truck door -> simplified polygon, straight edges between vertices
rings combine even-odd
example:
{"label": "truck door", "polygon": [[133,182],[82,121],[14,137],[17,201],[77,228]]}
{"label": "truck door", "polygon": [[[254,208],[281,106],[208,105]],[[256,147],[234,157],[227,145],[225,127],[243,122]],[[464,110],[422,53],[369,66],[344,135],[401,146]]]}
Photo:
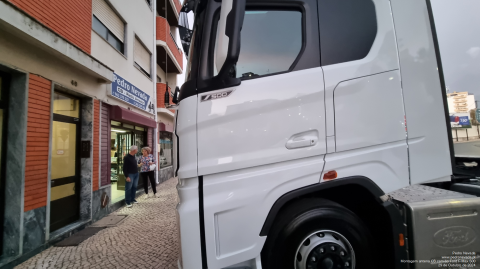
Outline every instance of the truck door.
{"label": "truck door", "polygon": [[[247,2],[246,10],[241,35],[241,49],[234,76],[241,79],[241,84],[234,87],[223,88],[210,91],[207,85],[199,89],[197,126],[198,134],[198,175],[204,175],[321,155],[326,153],[325,132],[323,71],[320,66],[320,59],[316,1],[312,0],[304,0],[293,3],[289,1],[263,1]],[[217,49],[216,44],[222,33],[218,32],[220,17],[220,3],[209,2],[213,20],[211,32],[218,34],[212,36],[209,46],[202,49],[202,59],[209,68],[199,71],[200,77],[206,79],[210,76],[215,75],[220,67],[214,53]],[[216,4],[218,8],[211,7]]]}
{"label": "truck door", "polygon": [[366,176],[373,181],[386,193],[409,185],[408,154],[406,139],[405,113],[403,103],[402,88],[393,20],[389,1],[377,0],[360,0],[356,1],[342,0],[333,1],[319,0],[319,15],[322,67],[324,72],[326,101],[326,126],[328,154],[325,159],[325,171],[335,170],[340,178],[358,175]]}

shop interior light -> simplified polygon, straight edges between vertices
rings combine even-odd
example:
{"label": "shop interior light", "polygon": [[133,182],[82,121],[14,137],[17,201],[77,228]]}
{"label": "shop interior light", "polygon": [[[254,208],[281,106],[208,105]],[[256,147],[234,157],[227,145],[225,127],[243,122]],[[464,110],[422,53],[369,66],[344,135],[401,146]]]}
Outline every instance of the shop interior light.
{"label": "shop interior light", "polygon": [[111,131],[115,132],[124,133],[127,131],[115,129],[112,128]]}

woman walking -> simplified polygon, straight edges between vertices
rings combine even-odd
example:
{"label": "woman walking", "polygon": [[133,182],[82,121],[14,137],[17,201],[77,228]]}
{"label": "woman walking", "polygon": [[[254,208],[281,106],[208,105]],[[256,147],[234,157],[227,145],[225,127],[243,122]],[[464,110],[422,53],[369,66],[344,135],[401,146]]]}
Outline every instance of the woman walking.
{"label": "woman walking", "polygon": [[142,148],[142,155],[139,159],[138,162],[141,167],[140,175],[143,181],[143,183],[145,194],[147,194],[147,198],[151,196],[149,195],[148,190],[148,178],[150,181],[150,183],[152,187],[153,193],[153,197],[155,197],[157,192],[156,189],[155,172],[155,168],[154,167],[151,171],[151,166],[155,164],[155,159],[151,153],[151,149],[149,147],[146,147]]}

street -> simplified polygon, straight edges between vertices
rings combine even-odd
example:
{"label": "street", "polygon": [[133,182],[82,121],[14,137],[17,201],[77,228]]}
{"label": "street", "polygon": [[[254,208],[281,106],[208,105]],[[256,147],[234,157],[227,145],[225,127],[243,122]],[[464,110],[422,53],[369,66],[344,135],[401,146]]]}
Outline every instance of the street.
{"label": "street", "polygon": [[136,199],[140,202],[131,208],[124,207],[110,214],[129,215],[126,219],[117,226],[104,229],[86,240],[76,247],[57,247],[53,246],[14,268],[22,269],[45,268],[153,268],[176,268],[178,253],[177,236],[175,215],[177,178],[172,178],[156,187],[160,194],[160,198],[149,198],[145,200],[146,194]]}

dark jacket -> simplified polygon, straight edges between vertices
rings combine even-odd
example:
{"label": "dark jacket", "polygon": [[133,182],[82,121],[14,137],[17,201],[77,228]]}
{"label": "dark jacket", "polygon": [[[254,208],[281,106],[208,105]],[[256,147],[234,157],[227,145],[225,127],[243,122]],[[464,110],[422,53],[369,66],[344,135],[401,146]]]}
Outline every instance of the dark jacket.
{"label": "dark jacket", "polygon": [[133,174],[138,173],[138,170],[136,158],[129,153],[127,154],[126,154],[123,160],[124,164],[123,165],[123,174],[126,176],[124,177],[128,177],[129,174]]}

